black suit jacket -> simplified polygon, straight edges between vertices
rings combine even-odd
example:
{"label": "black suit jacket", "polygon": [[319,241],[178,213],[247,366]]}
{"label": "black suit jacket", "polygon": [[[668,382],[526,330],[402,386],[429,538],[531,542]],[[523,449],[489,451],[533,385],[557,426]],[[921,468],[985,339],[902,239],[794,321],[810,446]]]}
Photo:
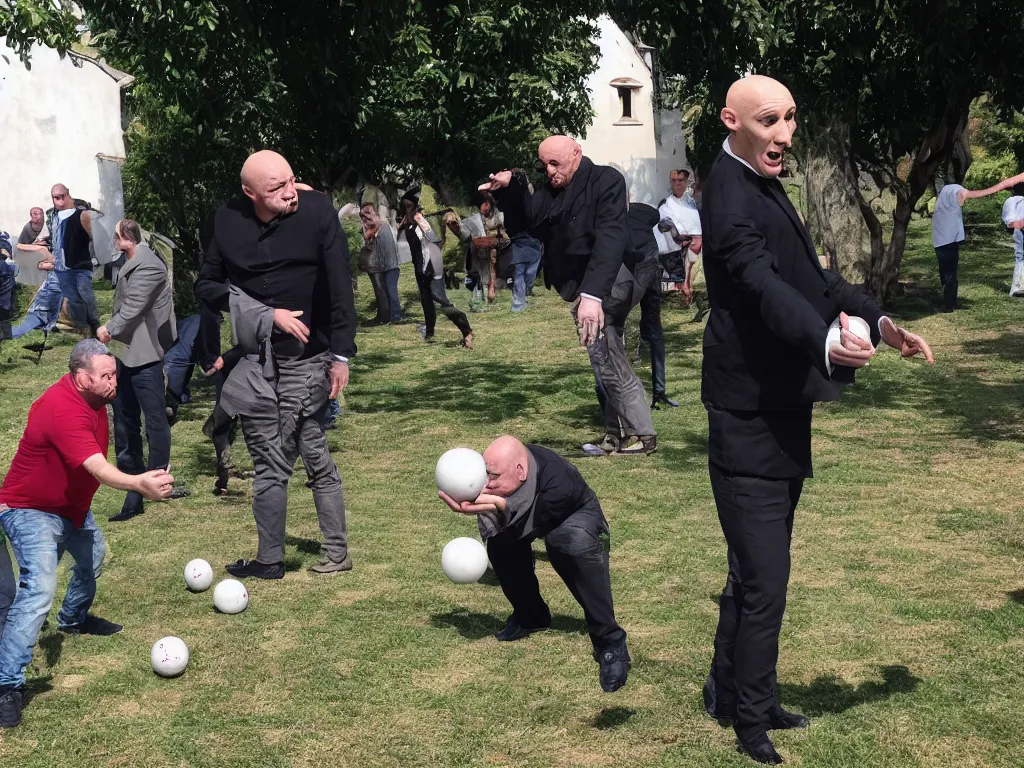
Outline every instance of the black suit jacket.
{"label": "black suit jacket", "polygon": [[762,178],[723,150],[716,159],[703,187],[702,221],[704,244],[704,266],[711,311],[704,337],[702,396],[704,402],[725,409],[741,411],[806,410],[813,402],[837,399],[840,384],[852,382],[853,370],[836,366],[831,377],[827,370],[825,345],[828,327],[841,311],[863,318],[870,325],[874,345],[879,343],[878,323],[883,314],[868,294],[846,282],[836,272],[822,268],[810,237],[778,180]]}
{"label": "black suit jacket", "polygon": [[582,292],[606,300],[625,257],[627,267],[633,267],[626,223],[626,190],[624,176],[614,168],[595,164],[584,156],[568,187],[557,190],[546,184],[530,196],[525,174],[516,170],[509,186],[495,192],[494,196],[505,217],[506,230],[511,237],[526,230],[545,245],[544,267],[545,280],[557,289],[564,300],[573,302]]}

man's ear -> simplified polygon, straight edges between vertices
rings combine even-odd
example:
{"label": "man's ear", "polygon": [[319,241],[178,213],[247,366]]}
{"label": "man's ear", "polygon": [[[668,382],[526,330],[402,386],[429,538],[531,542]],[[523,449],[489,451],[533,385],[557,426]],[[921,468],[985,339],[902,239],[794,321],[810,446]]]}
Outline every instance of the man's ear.
{"label": "man's ear", "polygon": [[247,185],[243,184],[242,187],[243,193],[252,200],[256,200],[256,193]]}
{"label": "man's ear", "polygon": [[720,117],[723,123],[729,130],[734,132],[739,130],[740,126],[739,117],[732,108],[724,107],[721,112]]}

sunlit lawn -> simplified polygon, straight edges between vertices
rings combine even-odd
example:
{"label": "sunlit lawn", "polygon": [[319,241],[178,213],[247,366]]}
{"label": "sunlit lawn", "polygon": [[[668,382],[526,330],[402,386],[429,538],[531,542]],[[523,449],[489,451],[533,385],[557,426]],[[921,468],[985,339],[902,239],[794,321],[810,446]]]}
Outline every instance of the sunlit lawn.
{"label": "sunlit lawn", "polygon": [[[456,328],[440,316],[436,344],[421,342],[414,323],[363,330],[342,417],[329,439],[344,478],[355,571],[321,578],[304,570],[318,558],[318,527],[301,469],[292,485],[285,580],[249,583],[251,606],[237,617],[214,613],[211,594],[188,594],[181,575],[186,560],[203,556],[223,577],[222,565],[256,551],[248,483],[234,480],[227,500],[213,498],[214,451],[199,430],[211,407],[212,390],[199,381],[174,430],[173,471],[195,491],[190,499],[148,506],[147,515],[120,526],[105,522],[120,506],[120,493],[101,490],[94,508],[112,549],[94,610],[126,625],[114,638],[64,638],[49,623],[31,664],[24,726],[0,735],[0,765],[29,766],[744,766],[731,733],[702,715],[700,700],[725,569],[725,549],[710,495],[705,456],[706,421],[699,399],[701,323],[690,322],[694,312],[671,301],[664,314],[669,352],[669,391],[683,407],[655,413],[660,451],[648,459],[577,459],[611,519],[613,584],[619,620],[628,631],[634,667],[625,690],[602,694],[579,609],[542,557],[537,566],[558,630],[510,645],[492,639],[509,610],[492,576],[468,587],[450,584],[439,569],[440,548],[455,535],[475,535],[472,523],[447,511],[436,499],[432,469],[439,454],[458,443],[481,448],[505,431],[568,453],[599,433],[591,370],[558,296],[539,288],[526,315],[511,316],[507,291],[492,311],[473,315],[476,350],[460,350]],[[1013,266],[1008,236],[991,228],[964,249],[961,265],[962,312],[939,315],[937,273],[926,227],[917,226],[904,271],[909,291],[894,303],[893,312],[931,341],[938,361],[933,369],[884,350],[839,402],[817,410],[814,473],[797,514],[793,573],[779,667],[782,702],[814,718],[810,731],[776,735],[787,762],[807,766],[1019,766],[1024,665],[1024,499],[1021,490],[1023,306],[1006,295]],[[63,372],[73,338],[64,334],[41,360],[17,342],[3,346],[0,467],[9,465],[32,399]],[[158,679],[149,668],[149,645],[166,634],[178,634],[191,646],[192,664],[179,680]],[[402,289],[412,318],[419,314],[411,272],[403,271]],[[369,318],[372,293],[363,277],[358,298],[361,316]],[[450,292],[458,306],[469,309],[466,290]],[[648,384],[646,357],[637,369]]]}

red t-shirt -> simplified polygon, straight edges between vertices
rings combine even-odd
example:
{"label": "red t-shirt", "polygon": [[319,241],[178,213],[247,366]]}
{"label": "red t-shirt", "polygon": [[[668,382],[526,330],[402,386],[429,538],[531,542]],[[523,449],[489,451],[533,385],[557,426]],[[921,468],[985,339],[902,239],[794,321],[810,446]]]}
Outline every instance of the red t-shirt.
{"label": "red t-shirt", "polygon": [[93,409],[75,387],[70,374],[66,374],[30,406],[27,424],[9,471],[0,488],[0,502],[12,508],[31,508],[61,516],[69,520],[78,528],[82,526],[100,484],[82,465],[85,460],[98,453],[107,457],[109,438],[106,408]]}

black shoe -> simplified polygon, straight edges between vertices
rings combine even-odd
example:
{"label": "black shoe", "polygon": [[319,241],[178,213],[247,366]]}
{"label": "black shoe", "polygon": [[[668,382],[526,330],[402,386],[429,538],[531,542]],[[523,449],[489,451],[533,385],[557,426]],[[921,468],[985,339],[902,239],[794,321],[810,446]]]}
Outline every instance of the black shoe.
{"label": "black shoe", "polygon": [[141,503],[138,507],[126,509],[123,508],[120,512],[108,518],[109,522],[121,522],[129,520],[140,515],[144,514],[144,507]]}
{"label": "black shoe", "polygon": [[238,578],[245,578],[250,577],[262,579],[283,579],[285,571],[283,562],[272,564],[264,564],[254,560],[239,559],[236,563],[226,565],[225,570],[230,574]]}
{"label": "black shoe", "polygon": [[191,496],[191,491],[182,486],[173,486],[171,494],[167,498],[168,500],[185,498]]}
{"label": "black shoe", "polygon": [[531,634],[545,631],[550,629],[550,621],[547,625],[529,628],[520,625],[514,616],[510,616],[507,621],[505,628],[498,632],[494,635],[497,640],[507,642],[516,641],[524,638]]}
{"label": "black shoe", "polygon": [[92,615],[87,615],[84,621],[78,624],[61,627],[58,629],[65,634],[72,635],[111,636],[118,634],[123,630],[123,626]]}
{"label": "black shoe", "polygon": [[768,727],[769,730],[783,730],[809,728],[810,723],[809,718],[804,715],[787,711],[779,707],[776,711],[771,714]]}
{"label": "black shoe", "polygon": [[775,749],[767,733],[762,731],[750,739],[739,738],[739,744],[737,748],[740,753],[747,755],[759,764],[776,765],[783,764],[784,760]]}
{"label": "black shoe", "polygon": [[604,692],[615,692],[625,685],[631,664],[631,660],[624,640],[617,644],[609,647],[600,652],[595,651],[594,658],[600,664],[599,678],[601,687]]}
{"label": "black shoe", "polygon": [[660,402],[670,407],[675,408],[679,408],[679,403],[669,398],[663,393],[655,394],[652,399],[651,408],[657,410]]}
{"label": "black shoe", "polygon": [[223,468],[218,468],[216,481],[213,490],[213,495],[218,496],[224,495],[227,492],[229,479],[229,472],[227,468],[221,467]]}
{"label": "black shoe", "polygon": [[22,720],[22,711],[23,701],[21,689],[12,688],[0,693],[0,728],[14,728],[20,725]]}

